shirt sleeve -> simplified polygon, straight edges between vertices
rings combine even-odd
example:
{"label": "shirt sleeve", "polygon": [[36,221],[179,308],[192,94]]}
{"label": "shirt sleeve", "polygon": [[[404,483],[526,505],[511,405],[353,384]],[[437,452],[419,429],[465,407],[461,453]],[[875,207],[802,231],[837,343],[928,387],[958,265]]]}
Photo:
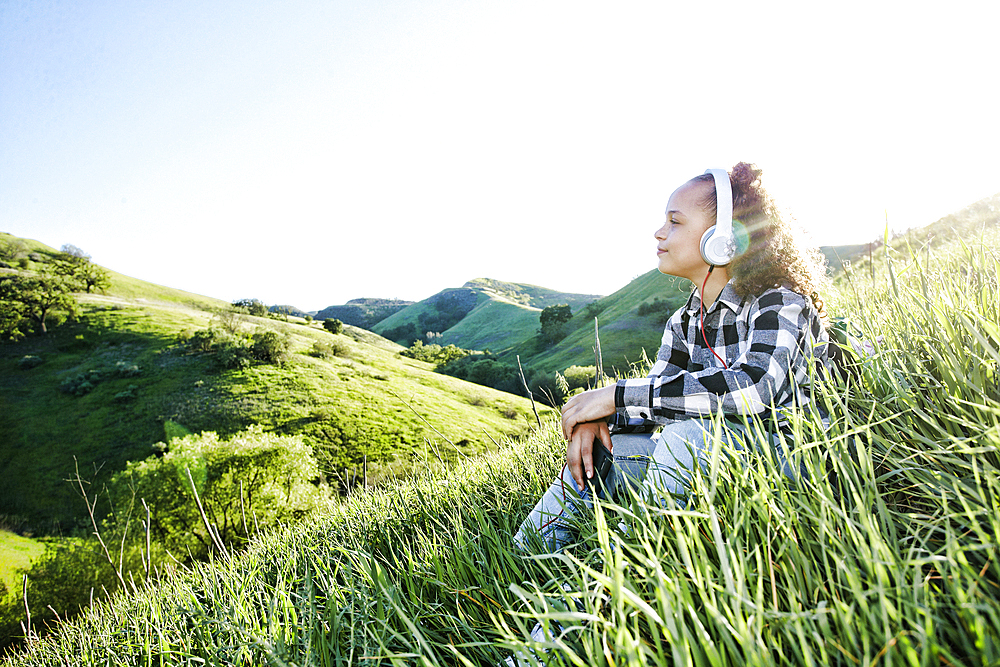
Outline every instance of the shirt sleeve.
{"label": "shirt sleeve", "polygon": [[788,393],[790,388],[790,370],[801,355],[800,341],[810,325],[804,297],[790,291],[767,292],[750,309],[746,344],[740,346],[741,352],[727,369],[710,365],[690,372],[683,356],[689,352],[682,336],[680,343],[676,342],[678,331],[674,330],[669,341],[667,331],[656,363],[647,378],[618,381],[615,394],[616,411],[626,416],[644,416],[660,422],[690,416],[709,416],[719,410],[732,414],[762,413],[775,403],[775,399]]}

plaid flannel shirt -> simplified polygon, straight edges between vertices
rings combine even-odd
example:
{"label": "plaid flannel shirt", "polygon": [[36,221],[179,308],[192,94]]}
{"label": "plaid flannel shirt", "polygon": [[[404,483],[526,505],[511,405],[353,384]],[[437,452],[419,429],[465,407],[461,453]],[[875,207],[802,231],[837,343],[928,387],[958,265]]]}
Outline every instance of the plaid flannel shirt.
{"label": "plaid flannel shirt", "polygon": [[685,306],[675,312],[666,324],[657,359],[647,378],[618,381],[615,395],[616,412],[611,421],[616,426],[652,425],[678,419],[709,416],[720,410],[725,414],[735,415],[768,413],[775,407],[779,426],[783,425],[782,409],[793,405],[806,406],[811,403],[810,388],[817,365],[829,370],[827,333],[811,299],[783,287],[770,289],[757,297],[739,298],[730,281],[706,312],[704,318],[705,335],[728,368],[724,368],[704,343],[699,325],[700,293],[696,288]]}

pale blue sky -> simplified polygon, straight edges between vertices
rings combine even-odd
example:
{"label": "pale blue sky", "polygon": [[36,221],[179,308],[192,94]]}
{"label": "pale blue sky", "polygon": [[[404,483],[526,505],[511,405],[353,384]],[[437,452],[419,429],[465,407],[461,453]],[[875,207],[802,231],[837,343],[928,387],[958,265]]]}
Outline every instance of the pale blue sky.
{"label": "pale blue sky", "polygon": [[1000,189],[1000,128],[996,116],[998,3],[837,2],[820,9],[803,2],[457,2],[230,1],[0,2],[0,230],[52,244],[74,243],[108,268],[151,281],[229,300],[252,297],[313,310],[365,295],[419,299],[477,276],[531,283],[568,291],[610,293],[655,265],[653,234],[672,188],[706,168],[747,160],[760,164],[774,196],[822,243],[863,242],[878,235],[888,219],[895,228],[923,225]]}

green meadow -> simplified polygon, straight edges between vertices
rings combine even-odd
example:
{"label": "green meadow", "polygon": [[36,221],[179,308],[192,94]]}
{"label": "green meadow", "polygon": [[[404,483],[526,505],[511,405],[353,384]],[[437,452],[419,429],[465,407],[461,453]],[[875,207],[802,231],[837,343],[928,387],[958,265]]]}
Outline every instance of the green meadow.
{"label": "green meadow", "polygon": [[[164,425],[170,420],[193,432],[214,431],[227,436],[257,424],[276,433],[300,434],[319,451],[328,445],[324,432],[377,427],[394,439],[393,453],[369,462],[371,482],[409,467],[430,455],[449,461],[494,447],[487,433],[500,437],[525,432],[533,413],[527,400],[434,373],[431,365],[398,355],[401,347],[361,329],[350,327],[337,336],[295,317],[287,321],[241,315],[232,325],[243,331],[272,330],[290,338],[290,357],[284,364],[258,364],[236,369],[223,369],[212,355],[193,352],[185,342],[194,332],[218,325],[218,312],[229,305],[113,274],[108,294],[81,295],[81,317],[42,336],[0,346],[0,503],[11,513],[40,529],[73,528],[85,511],[82,501],[65,481],[79,472],[97,485],[129,460],[151,456],[153,445],[166,439]],[[91,391],[79,396],[64,389],[79,376],[97,378]],[[316,345],[334,345],[335,353],[314,356]],[[432,455],[428,442],[440,433],[446,438]],[[24,357],[37,357],[38,365],[24,366]],[[330,477],[345,474],[343,470],[325,470]]]}
{"label": "green meadow", "polygon": [[[216,552],[209,561],[133,579],[123,591],[8,658],[11,665],[91,664],[110,665],[493,665],[517,649],[552,665],[1000,665],[1000,246],[995,208],[892,240],[867,260],[848,263],[827,296],[832,315],[845,318],[873,351],[859,358],[854,372],[820,393],[833,419],[829,429],[801,415],[785,444],[804,472],[796,482],[784,477],[769,451],[722,450],[695,476],[689,497],[681,505],[632,496],[601,504],[580,521],[578,542],[559,555],[517,551],[510,537],[562,464],[563,446],[554,418],[525,436],[501,439],[497,448],[354,495],[331,511],[259,534],[241,553]],[[549,628],[541,642],[528,636],[537,621]]]}

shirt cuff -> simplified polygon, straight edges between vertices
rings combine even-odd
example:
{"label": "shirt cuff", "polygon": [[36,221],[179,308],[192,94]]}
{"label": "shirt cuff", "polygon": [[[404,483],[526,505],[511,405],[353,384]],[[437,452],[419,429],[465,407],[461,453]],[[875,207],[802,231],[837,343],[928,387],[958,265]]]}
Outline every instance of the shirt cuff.
{"label": "shirt cuff", "polygon": [[646,420],[652,420],[652,404],[653,386],[649,378],[630,380],[620,380],[616,383],[615,398],[616,413],[627,422],[637,419]]}
{"label": "shirt cuff", "polygon": [[651,411],[653,406],[653,383],[647,378],[627,380],[620,380],[616,383],[615,400],[616,409],[630,407],[641,408],[647,411]]}

